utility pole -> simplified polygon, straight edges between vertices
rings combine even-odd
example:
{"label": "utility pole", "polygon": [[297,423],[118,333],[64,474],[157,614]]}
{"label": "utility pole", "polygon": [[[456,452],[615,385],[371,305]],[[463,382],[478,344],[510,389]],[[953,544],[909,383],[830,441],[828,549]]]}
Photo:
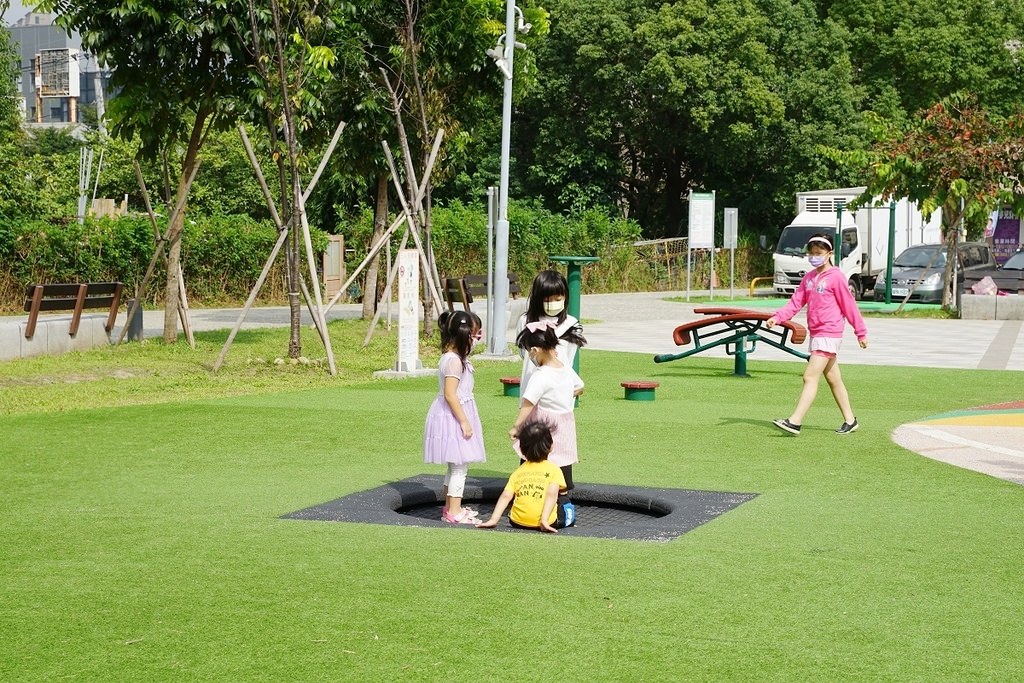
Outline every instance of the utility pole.
{"label": "utility pole", "polygon": [[514,0],[508,0],[506,10],[506,31],[496,48],[488,50],[487,54],[492,57],[504,77],[503,92],[501,155],[498,200],[498,212],[495,229],[495,239],[493,280],[493,318],[487,322],[490,328],[488,351],[489,355],[504,356],[508,355],[506,338],[508,289],[509,224],[508,217],[508,196],[512,107],[514,54],[516,47],[526,48],[524,44],[516,42],[517,12],[519,17],[519,29],[525,34],[530,28]]}

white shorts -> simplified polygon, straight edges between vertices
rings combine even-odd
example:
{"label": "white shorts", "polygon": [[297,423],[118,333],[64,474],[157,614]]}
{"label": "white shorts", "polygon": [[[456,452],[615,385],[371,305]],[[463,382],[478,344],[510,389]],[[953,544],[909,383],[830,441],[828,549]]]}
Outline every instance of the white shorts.
{"label": "white shorts", "polygon": [[842,339],[838,338],[824,337],[812,337],[809,342],[809,349],[812,354],[822,355],[830,357],[836,356],[840,350]]}

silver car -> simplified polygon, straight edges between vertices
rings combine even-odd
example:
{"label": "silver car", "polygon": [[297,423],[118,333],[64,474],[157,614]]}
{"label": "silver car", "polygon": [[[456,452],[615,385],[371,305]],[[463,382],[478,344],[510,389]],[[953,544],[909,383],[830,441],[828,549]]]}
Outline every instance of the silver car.
{"label": "silver car", "polygon": [[[942,299],[943,282],[948,248],[946,244],[931,244],[909,247],[897,256],[893,263],[892,278],[892,298],[902,300],[910,294],[909,302],[941,303]],[[966,242],[958,245],[957,277],[962,278],[964,273],[981,269],[995,268],[995,264],[988,245],[981,242]],[[874,300],[885,299],[886,275],[884,269],[877,277],[874,288]]]}

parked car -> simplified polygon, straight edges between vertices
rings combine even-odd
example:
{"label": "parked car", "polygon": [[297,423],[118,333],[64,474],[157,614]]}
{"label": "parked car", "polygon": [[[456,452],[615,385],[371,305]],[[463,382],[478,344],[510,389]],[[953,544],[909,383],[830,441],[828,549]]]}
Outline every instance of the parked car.
{"label": "parked car", "polygon": [[1024,249],[1009,257],[1002,265],[993,268],[979,269],[971,271],[964,277],[963,286],[963,292],[969,294],[975,292],[973,287],[986,277],[990,278],[999,292],[1007,294],[1024,294]]}
{"label": "parked car", "polygon": [[[943,282],[948,248],[946,244],[931,244],[910,247],[901,252],[893,262],[892,279],[892,298],[902,300],[913,290],[908,301],[931,303],[941,303],[942,299]],[[958,245],[957,277],[962,279],[965,273],[969,273],[973,277],[975,271],[995,268],[995,263],[988,245],[982,242],[966,242]],[[886,274],[883,270],[875,281],[874,294],[876,300],[884,299],[886,286]]]}
{"label": "parked car", "polygon": [[998,270],[1003,271],[1024,271],[1024,250],[1021,250],[1009,257],[1002,265],[998,267]]}

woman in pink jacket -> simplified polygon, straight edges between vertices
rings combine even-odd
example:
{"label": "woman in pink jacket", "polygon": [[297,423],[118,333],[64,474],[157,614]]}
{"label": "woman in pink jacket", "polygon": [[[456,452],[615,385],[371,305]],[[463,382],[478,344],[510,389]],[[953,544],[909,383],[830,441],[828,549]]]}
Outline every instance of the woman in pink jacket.
{"label": "woman in pink jacket", "polygon": [[867,348],[867,329],[841,269],[831,265],[833,249],[830,235],[816,234],[809,239],[806,248],[812,269],[804,277],[788,304],[766,321],[766,328],[771,329],[775,324],[788,321],[807,304],[810,357],[803,375],[803,387],[795,409],[787,419],[774,419],[773,424],[785,432],[798,436],[805,415],[816,397],[820,378],[824,375],[844,420],[835,433],[846,435],[860,427],[851,407],[848,393],[841,376],[837,355],[840,347],[846,321],[852,326],[861,348]]}

